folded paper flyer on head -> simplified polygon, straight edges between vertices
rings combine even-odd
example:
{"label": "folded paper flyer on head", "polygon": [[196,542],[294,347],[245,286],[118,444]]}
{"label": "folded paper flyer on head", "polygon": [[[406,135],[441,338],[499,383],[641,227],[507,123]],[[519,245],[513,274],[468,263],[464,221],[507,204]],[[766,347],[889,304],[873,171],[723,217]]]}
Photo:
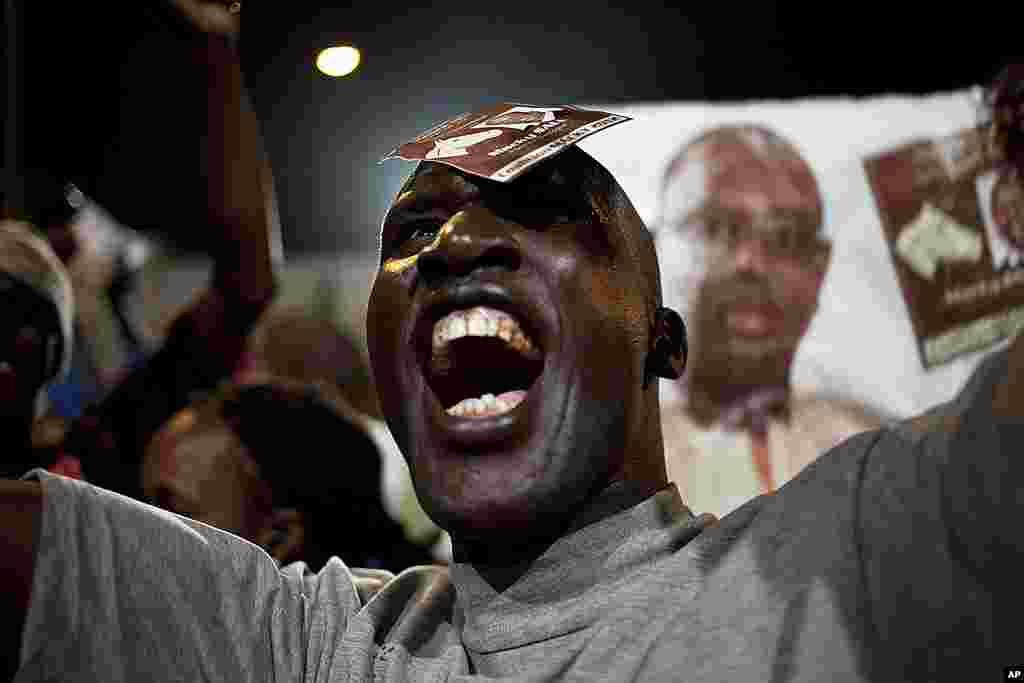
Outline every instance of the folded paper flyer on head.
{"label": "folded paper flyer on head", "polygon": [[626,116],[581,108],[569,105],[547,107],[508,103],[503,103],[474,112],[461,115],[441,123],[392,151],[381,161],[393,158],[433,161],[446,164],[479,177],[505,182],[515,179],[531,167],[589,136],[631,118]]}

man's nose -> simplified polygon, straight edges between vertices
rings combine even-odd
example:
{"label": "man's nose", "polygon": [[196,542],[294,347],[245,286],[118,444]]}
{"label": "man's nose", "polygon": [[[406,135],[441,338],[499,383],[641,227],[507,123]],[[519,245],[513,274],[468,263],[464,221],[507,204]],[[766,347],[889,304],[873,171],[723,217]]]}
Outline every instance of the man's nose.
{"label": "man's nose", "polygon": [[760,239],[741,239],[735,246],[733,250],[733,261],[736,271],[757,272],[763,272],[768,269],[770,260],[766,246]]}
{"label": "man's nose", "polygon": [[418,273],[429,287],[438,286],[448,279],[464,277],[482,269],[493,268],[517,270],[521,262],[520,248],[512,233],[513,226],[484,207],[469,207],[452,216],[442,229],[442,235],[436,247],[421,254],[417,260]]}

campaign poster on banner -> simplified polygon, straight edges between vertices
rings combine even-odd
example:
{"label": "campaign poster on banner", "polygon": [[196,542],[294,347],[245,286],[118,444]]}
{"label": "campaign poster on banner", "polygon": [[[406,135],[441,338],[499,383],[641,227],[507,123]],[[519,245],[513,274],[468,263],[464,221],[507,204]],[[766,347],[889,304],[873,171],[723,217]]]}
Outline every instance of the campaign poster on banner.
{"label": "campaign poster on banner", "polygon": [[[920,97],[838,98],[726,104],[684,103],[598,108],[632,117],[635,121],[580,144],[617,177],[652,232],[659,257],[665,303],[682,314],[689,332],[690,356],[683,378],[660,387],[667,473],[693,511],[724,515],[754,496],[778,489],[824,452],[854,434],[918,413],[952,398],[983,355],[999,345],[979,348],[931,366],[922,365],[913,318],[891,255],[891,243],[864,162],[917,141],[946,139],[976,125],[980,107],[974,90]],[[968,261],[989,247],[941,227]]]}
{"label": "campaign poster on banner", "polygon": [[1021,262],[1021,250],[1024,246],[1024,200],[1016,176],[995,169],[985,161],[984,131],[974,126],[944,139],[914,141],[864,161],[925,367],[931,367],[1013,335],[1024,325],[1024,267]]}

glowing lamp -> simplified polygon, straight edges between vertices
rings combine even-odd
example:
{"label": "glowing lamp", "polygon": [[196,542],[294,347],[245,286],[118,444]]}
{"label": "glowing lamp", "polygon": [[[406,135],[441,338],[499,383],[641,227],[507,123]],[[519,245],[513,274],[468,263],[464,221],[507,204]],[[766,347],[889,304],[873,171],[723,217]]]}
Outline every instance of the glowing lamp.
{"label": "glowing lamp", "polygon": [[360,65],[361,55],[357,48],[350,46],[337,46],[323,49],[316,58],[316,66],[324,74],[331,77],[342,77],[350,74]]}

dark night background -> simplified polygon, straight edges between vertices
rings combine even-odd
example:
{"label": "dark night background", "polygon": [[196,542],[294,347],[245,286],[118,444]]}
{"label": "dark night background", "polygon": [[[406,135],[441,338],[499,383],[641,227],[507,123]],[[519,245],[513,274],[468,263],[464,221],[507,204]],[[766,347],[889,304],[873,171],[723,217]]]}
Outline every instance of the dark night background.
{"label": "dark night background", "polygon": [[[326,7],[294,1],[247,0],[243,3],[242,58],[276,176],[286,254],[373,248],[382,212],[409,164],[377,161],[392,148],[440,120],[487,103],[506,100],[540,104],[701,100],[924,93],[954,89],[988,81],[1003,63],[1024,52],[1024,38],[1017,37],[1022,10],[986,4],[972,16],[931,3],[911,12],[908,5],[707,2],[673,6],[637,2],[619,7],[572,3],[450,3],[434,6],[376,2]],[[189,56],[190,32],[159,0],[124,3],[6,0],[5,35],[13,28],[21,40],[21,164],[59,179],[74,181],[129,227],[162,233],[189,247],[201,246],[205,187],[202,177],[203,84]],[[352,77],[332,80],[316,72],[312,61],[318,49],[339,41],[351,41],[363,50],[363,64]],[[11,3],[20,10],[11,23]],[[5,57],[13,50],[5,37]]]}

